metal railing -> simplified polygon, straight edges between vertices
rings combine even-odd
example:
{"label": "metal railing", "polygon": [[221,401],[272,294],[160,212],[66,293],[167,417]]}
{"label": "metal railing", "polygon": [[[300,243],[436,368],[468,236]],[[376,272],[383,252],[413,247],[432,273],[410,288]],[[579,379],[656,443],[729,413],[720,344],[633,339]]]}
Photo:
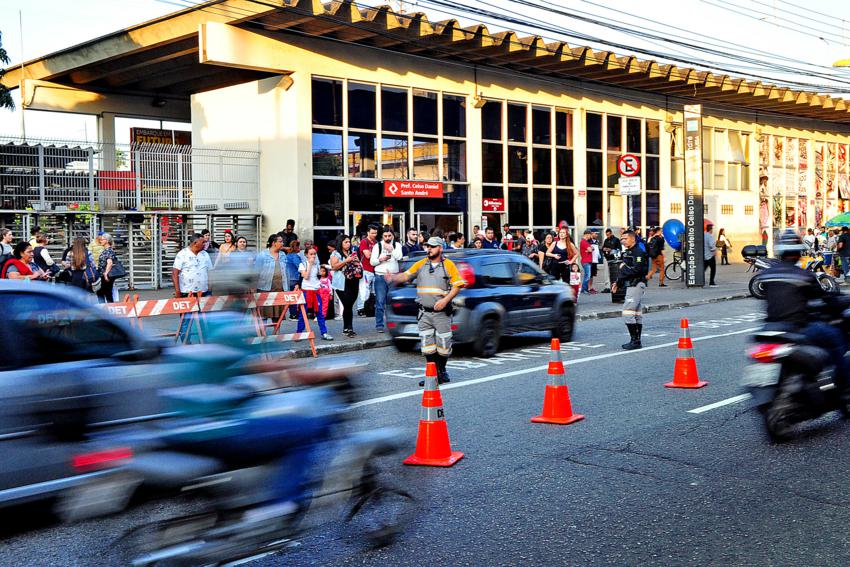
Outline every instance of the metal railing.
{"label": "metal railing", "polygon": [[59,261],[75,239],[82,236],[89,243],[102,231],[113,236],[115,252],[129,274],[117,282],[118,289],[157,289],[172,286],[171,271],[177,252],[188,244],[189,235],[205,228],[210,230],[214,241],[224,242],[224,231],[229,230],[247,239],[249,252],[256,253],[261,245],[261,220],[258,214],[223,214],[152,212],[119,213],[115,212],[78,212],[74,213],[40,212],[11,213],[0,211],[0,228],[12,229],[14,241],[28,240],[32,229],[37,226],[48,239],[47,249],[54,261]]}
{"label": "metal railing", "polygon": [[110,211],[148,211],[258,213],[260,209],[259,189],[259,152],[161,144],[113,144],[51,140],[23,140],[14,137],[0,136],[0,210],[45,212]]}

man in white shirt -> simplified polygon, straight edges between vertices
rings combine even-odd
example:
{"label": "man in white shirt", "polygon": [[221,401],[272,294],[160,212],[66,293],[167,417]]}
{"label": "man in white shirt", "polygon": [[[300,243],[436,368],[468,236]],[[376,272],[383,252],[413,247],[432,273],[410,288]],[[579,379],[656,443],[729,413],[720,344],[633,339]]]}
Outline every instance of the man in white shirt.
{"label": "man in white shirt", "polygon": [[383,227],[382,240],[374,245],[369,260],[374,269],[375,275],[374,283],[376,328],[379,333],[383,333],[385,324],[385,306],[389,288],[389,283],[385,276],[399,273],[399,262],[404,257],[401,245],[394,240],[394,232],[389,225]]}
{"label": "man in white shirt", "polygon": [[[188,246],[179,252],[175,258],[172,271],[172,280],[175,290],[175,297],[185,297],[192,294],[210,295],[211,291],[209,285],[209,272],[212,268],[212,263],[210,257],[204,249],[206,242],[202,235],[195,233],[190,236]],[[194,317],[184,316],[177,337],[179,342],[187,342],[190,325]]]}

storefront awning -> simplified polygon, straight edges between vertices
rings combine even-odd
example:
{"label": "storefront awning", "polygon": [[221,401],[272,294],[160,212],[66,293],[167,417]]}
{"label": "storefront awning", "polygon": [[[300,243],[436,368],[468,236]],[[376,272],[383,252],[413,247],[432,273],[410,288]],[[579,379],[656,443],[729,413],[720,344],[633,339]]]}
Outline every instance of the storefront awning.
{"label": "storefront awning", "polygon": [[[537,36],[522,36],[510,31],[491,33],[485,25],[463,27],[455,20],[431,22],[424,13],[399,14],[386,7],[360,7],[346,0],[323,4],[316,0],[267,1],[215,0],[62,51],[24,64],[25,78],[43,80],[98,92],[183,96],[271,75],[265,71],[199,63],[199,24],[214,22],[258,30],[268,34],[296,34],[366,45],[425,57],[501,68],[552,79],[581,80],[665,96],[687,103],[731,105],[753,111],[782,114],[850,125],[850,108],[844,99],[688,68],[557,42],[547,42]],[[2,82],[11,89],[19,85],[21,68],[9,68]]]}

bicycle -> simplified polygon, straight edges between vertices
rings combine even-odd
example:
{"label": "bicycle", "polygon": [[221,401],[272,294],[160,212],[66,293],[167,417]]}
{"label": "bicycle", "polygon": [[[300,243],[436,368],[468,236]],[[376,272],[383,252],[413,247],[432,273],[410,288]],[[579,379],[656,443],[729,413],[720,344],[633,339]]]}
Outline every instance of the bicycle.
{"label": "bicycle", "polygon": [[665,277],[671,281],[677,281],[683,278],[685,270],[685,260],[681,251],[673,251],[673,260],[665,266]]}

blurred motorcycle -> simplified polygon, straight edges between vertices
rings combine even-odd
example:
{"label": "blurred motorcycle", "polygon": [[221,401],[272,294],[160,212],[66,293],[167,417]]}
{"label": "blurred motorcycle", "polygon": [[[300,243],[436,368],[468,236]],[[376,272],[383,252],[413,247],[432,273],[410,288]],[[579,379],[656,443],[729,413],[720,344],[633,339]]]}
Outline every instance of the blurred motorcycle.
{"label": "blurred motorcycle", "polygon": [[[160,434],[134,444],[135,456],[123,469],[144,484],[160,488],[179,489],[183,495],[205,495],[207,504],[201,512],[139,526],[122,535],[115,547],[123,561],[134,565],[171,564],[216,564],[263,555],[294,546],[306,531],[340,517],[371,546],[388,546],[404,528],[414,513],[414,497],[385,480],[376,462],[381,457],[397,453],[401,448],[397,434],[389,429],[347,434],[339,432],[357,395],[351,381],[352,365],[344,364],[338,367],[312,368],[289,366],[280,372],[285,383],[299,385],[280,392],[280,375],[266,388],[257,384],[257,375],[233,381],[228,388],[186,387],[166,394],[190,410],[202,406],[207,417],[187,417],[164,423]],[[269,416],[279,416],[288,420],[297,415],[298,421],[276,441]],[[280,439],[301,438],[282,451]],[[288,484],[291,492],[281,489]]]}
{"label": "blurred motorcycle", "polygon": [[[755,344],[748,351],[750,363],[744,370],[741,385],[752,397],[756,406],[763,415],[766,432],[772,441],[779,442],[788,439],[795,424],[817,418],[831,411],[839,411],[846,417],[850,416],[844,395],[835,383],[834,368],[828,351],[801,334],[796,328],[780,323],[768,323],[752,337]],[[832,300],[829,305],[819,300],[810,304],[812,318],[822,320],[842,330],[845,336],[850,336],[850,297],[844,296]]]}
{"label": "blurred motorcycle", "polygon": [[[778,259],[766,257],[767,253],[765,246],[756,246],[750,245],[742,248],[742,255],[745,262],[754,273],[750,280],[748,287],[750,294],[757,299],[766,299],[766,294],[758,273],[773,267],[779,263]],[[816,252],[803,268],[809,271],[813,272],[824,291],[832,295],[837,295],[840,291],[838,283],[835,278],[825,271],[823,253]]]}

